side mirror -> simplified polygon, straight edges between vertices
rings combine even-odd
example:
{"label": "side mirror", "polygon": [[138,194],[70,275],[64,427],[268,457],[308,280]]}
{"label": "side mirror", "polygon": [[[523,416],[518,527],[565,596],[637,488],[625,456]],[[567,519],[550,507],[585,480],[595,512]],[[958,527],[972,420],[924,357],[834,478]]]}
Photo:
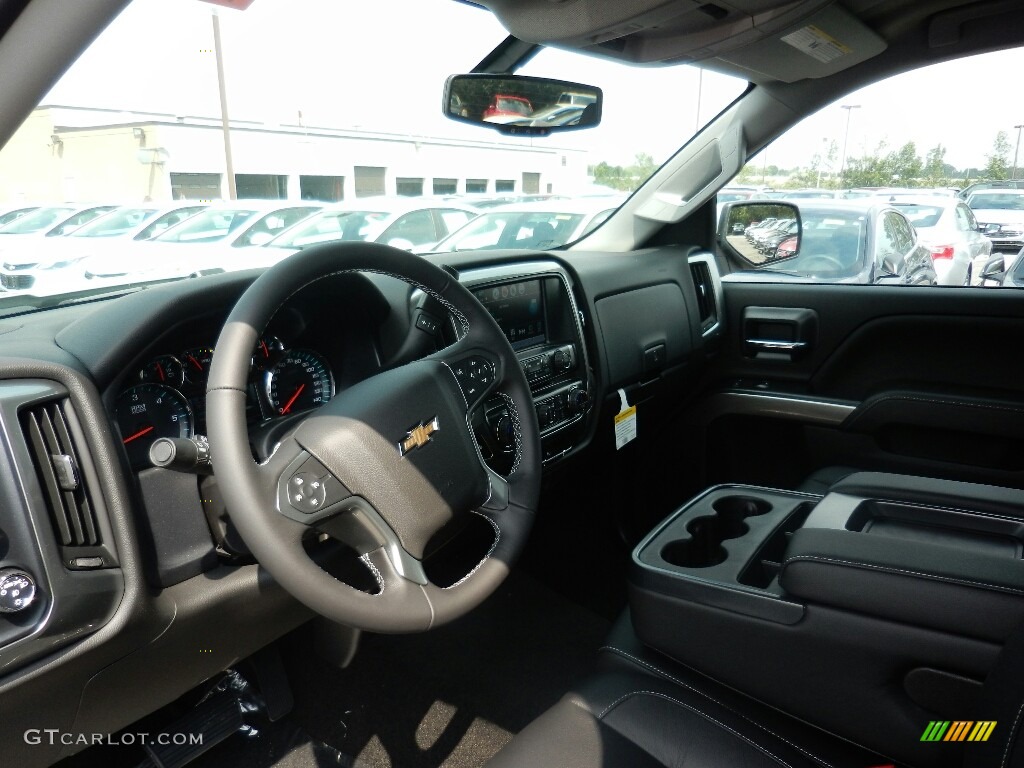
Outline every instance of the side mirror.
{"label": "side mirror", "polygon": [[798,208],[795,204],[770,201],[743,201],[723,204],[718,229],[718,240],[722,247],[730,254],[738,257],[749,266],[757,267],[795,258],[799,253],[802,234],[802,224]]}
{"label": "side mirror", "polygon": [[257,232],[250,236],[248,244],[252,246],[262,246],[271,241],[275,237],[274,233],[266,232]]}
{"label": "side mirror", "polygon": [[544,136],[553,132],[595,127],[600,123],[603,98],[602,90],[596,87],[565,81],[513,75],[479,74],[450,75],[445,85],[442,108],[445,115],[451,119],[492,128],[503,133],[538,136]]}
{"label": "side mirror", "polygon": [[986,286],[993,285],[997,286],[1002,284],[1004,280],[1006,271],[1005,264],[1005,260],[1003,256],[997,256],[990,259],[982,269],[980,275],[981,285]]}
{"label": "side mirror", "polygon": [[407,239],[397,237],[389,239],[386,245],[400,249],[410,251],[414,248],[414,243]]}

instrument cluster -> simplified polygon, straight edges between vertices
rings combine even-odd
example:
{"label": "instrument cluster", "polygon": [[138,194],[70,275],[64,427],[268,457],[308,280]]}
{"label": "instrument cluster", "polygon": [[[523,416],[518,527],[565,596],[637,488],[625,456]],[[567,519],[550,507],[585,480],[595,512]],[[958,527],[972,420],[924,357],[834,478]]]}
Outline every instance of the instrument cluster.
{"label": "instrument cluster", "polygon": [[[172,354],[162,354],[151,359],[128,377],[128,385],[117,397],[115,403],[116,419],[128,458],[134,470],[149,467],[149,447],[157,439],[163,437],[190,437],[206,434],[205,411],[205,390],[214,351],[211,347],[197,346]],[[335,376],[326,359],[316,351],[300,347],[288,348],[278,336],[266,335],[261,337],[252,355],[248,389],[247,416],[250,425],[317,407],[329,401],[335,395]]]}

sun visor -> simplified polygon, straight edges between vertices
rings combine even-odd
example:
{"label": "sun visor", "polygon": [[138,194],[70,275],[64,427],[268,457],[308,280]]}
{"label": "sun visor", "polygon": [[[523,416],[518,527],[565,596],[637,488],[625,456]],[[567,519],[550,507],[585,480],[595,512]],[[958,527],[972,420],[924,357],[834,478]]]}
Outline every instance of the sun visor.
{"label": "sun visor", "polygon": [[748,78],[757,81],[767,78],[785,82],[826,77],[860,63],[877,55],[887,48],[885,41],[843,8],[832,6],[821,10],[781,35],[718,56],[718,61],[747,73],[755,73]]}
{"label": "sun visor", "polygon": [[853,16],[830,0],[721,0],[709,3],[675,0],[482,0],[517,39],[640,64],[671,64],[706,62],[712,68],[749,75],[751,80],[794,80],[827,76],[884,51],[885,42]]}

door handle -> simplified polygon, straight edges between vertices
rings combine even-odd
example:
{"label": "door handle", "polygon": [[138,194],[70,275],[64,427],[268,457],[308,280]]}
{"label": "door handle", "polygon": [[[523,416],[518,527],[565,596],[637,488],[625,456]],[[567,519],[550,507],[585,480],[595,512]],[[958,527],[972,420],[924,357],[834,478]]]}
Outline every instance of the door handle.
{"label": "door handle", "polygon": [[793,352],[803,350],[808,346],[807,342],[801,341],[788,341],[764,339],[746,339],[745,343],[757,349],[768,351],[772,351]]}

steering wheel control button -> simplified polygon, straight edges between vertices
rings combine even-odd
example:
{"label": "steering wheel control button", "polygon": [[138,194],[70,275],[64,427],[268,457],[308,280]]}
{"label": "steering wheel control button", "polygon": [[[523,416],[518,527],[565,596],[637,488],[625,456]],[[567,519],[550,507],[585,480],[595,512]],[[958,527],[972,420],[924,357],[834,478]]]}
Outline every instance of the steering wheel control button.
{"label": "steering wheel control button", "polygon": [[473,398],[477,396],[495,381],[496,376],[494,364],[483,356],[475,355],[453,364],[452,369],[467,398]]}
{"label": "steering wheel control button", "polygon": [[432,335],[436,334],[440,328],[440,322],[435,318],[427,314],[420,312],[416,318],[415,325],[418,329],[422,330]]}
{"label": "steering wheel control button", "polygon": [[280,511],[287,516],[306,523],[310,522],[310,517],[329,509],[352,495],[348,488],[330,473],[326,467],[316,459],[303,452],[289,466],[279,480],[278,494]]}
{"label": "steering wheel control button", "polygon": [[0,613],[8,614],[18,612],[26,609],[34,602],[36,595],[36,585],[31,575],[23,570],[12,568],[0,569]]}
{"label": "steering wheel control button", "polygon": [[291,506],[295,509],[305,514],[309,514],[318,511],[326,506],[326,489],[323,479],[310,472],[299,472],[291,477],[288,484],[288,499]]}

